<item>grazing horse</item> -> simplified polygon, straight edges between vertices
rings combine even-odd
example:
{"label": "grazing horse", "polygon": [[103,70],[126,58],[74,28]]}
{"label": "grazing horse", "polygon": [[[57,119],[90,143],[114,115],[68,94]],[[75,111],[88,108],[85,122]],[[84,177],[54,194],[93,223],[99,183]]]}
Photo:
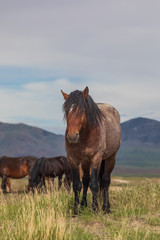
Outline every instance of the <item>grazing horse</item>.
{"label": "grazing horse", "polygon": [[2,178],[2,182],[1,187],[3,191],[3,193],[7,193],[6,188],[6,186],[8,186],[11,193],[11,189],[10,182],[9,178],[19,179],[24,177],[28,175],[28,178],[30,178],[31,170],[37,160],[37,158],[32,156],[18,157],[13,158],[15,157],[2,156],[1,158],[0,156],[0,177]]}
{"label": "grazing horse", "polygon": [[[115,108],[108,104],[103,103],[99,104],[95,103],[89,94],[89,90],[87,86],[82,92],[77,90],[72,92],[68,95],[61,90],[63,96],[65,100],[63,105],[64,117],[67,121],[67,125],[65,133],[65,147],[66,149],[68,162],[72,173],[73,189],[75,195],[74,214],[78,214],[79,197],[83,182],[83,195],[81,203],[81,206],[87,206],[87,194],[88,186],[90,186],[93,198],[92,203],[92,207],[95,212],[98,208],[97,197],[99,186],[103,195],[103,209],[104,213],[110,212],[109,193],[108,191],[111,179],[110,175],[115,165],[115,160],[116,154],[120,146],[121,138],[120,116],[118,112]],[[80,163],[83,171],[82,183],[81,184],[79,169]]]}
{"label": "grazing horse", "polygon": [[58,176],[58,181],[59,179],[58,185],[58,189],[61,187],[62,183],[62,178],[65,173],[65,185],[68,189],[69,191],[70,187],[71,179],[70,173],[70,169],[68,165],[67,158],[63,156],[59,156],[57,157],[49,158],[43,157],[38,160],[37,161],[34,166],[31,173],[31,177],[29,183],[29,188],[31,188],[34,193],[34,188],[39,187],[37,186],[41,187],[44,185],[45,188],[45,177],[52,178],[54,181],[54,178]]}

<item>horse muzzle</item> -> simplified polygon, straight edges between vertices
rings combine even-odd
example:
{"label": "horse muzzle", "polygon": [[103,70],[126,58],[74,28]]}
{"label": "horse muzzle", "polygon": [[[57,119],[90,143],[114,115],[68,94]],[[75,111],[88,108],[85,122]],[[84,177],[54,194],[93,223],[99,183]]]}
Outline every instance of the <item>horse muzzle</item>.
{"label": "horse muzzle", "polygon": [[68,133],[67,136],[68,141],[71,143],[77,143],[79,139],[79,133],[78,132],[72,135]]}

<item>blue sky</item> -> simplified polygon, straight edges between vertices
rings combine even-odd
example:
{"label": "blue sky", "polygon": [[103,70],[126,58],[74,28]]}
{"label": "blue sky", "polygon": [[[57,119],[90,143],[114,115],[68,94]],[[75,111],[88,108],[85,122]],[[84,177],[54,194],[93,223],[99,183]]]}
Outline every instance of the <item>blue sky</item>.
{"label": "blue sky", "polygon": [[159,16],[160,2],[157,0],[143,0],[139,1],[117,0],[112,1],[108,0],[96,1],[95,0],[75,1],[70,0],[66,1],[33,0],[23,1],[17,0],[13,1],[9,0],[5,1],[0,0],[0,113],[0,121],[5,122],[16,123],[21,122],[46,129],[53,132],[64,134],[65,126],[62,110],[63,98],[60,92],[61,89],[68,93],[77,89],[82,90],[88,85],[90,94],[96,102],[105,102],[110,104],[117,108],[121,116],[121,122],[140,116],[155,119],[160,121],[160,96],[159,92],[160,86],[160,70],[159,66],[160,58],[160,14]]}

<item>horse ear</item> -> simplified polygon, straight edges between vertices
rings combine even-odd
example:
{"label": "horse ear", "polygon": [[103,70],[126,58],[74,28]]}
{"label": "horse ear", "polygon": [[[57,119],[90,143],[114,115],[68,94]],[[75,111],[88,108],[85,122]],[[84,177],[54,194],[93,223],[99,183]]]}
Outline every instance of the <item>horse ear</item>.
{"label": "horse ear", "polygon": [[65,93],[61,90],[62,95],[63,95],[65,101],[67,99],[69,95]]}
{"label": "horse ear", "polygon": [[83,91],[83,97],[86,99],[88,95],[89,91],[89,88],[87,86]]}

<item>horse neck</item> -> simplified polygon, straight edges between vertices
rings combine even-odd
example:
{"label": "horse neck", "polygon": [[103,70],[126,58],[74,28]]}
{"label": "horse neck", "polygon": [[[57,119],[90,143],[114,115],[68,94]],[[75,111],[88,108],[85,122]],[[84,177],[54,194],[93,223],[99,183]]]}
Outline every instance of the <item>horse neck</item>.
{"label": "horse neck", "polygon": [[32,168],[31,176],[31,180],[35,181],[36,177],[37,179],[38,173],[38,166],[34,166],[33,170]]}
{"label": "horse neck", "polygon": [[86,139],[90,136],[92,132],[99,128],[99,126],[93,127],[90,122],[87,122],[83,128],[81,129],[80,136],[81,140]]}

